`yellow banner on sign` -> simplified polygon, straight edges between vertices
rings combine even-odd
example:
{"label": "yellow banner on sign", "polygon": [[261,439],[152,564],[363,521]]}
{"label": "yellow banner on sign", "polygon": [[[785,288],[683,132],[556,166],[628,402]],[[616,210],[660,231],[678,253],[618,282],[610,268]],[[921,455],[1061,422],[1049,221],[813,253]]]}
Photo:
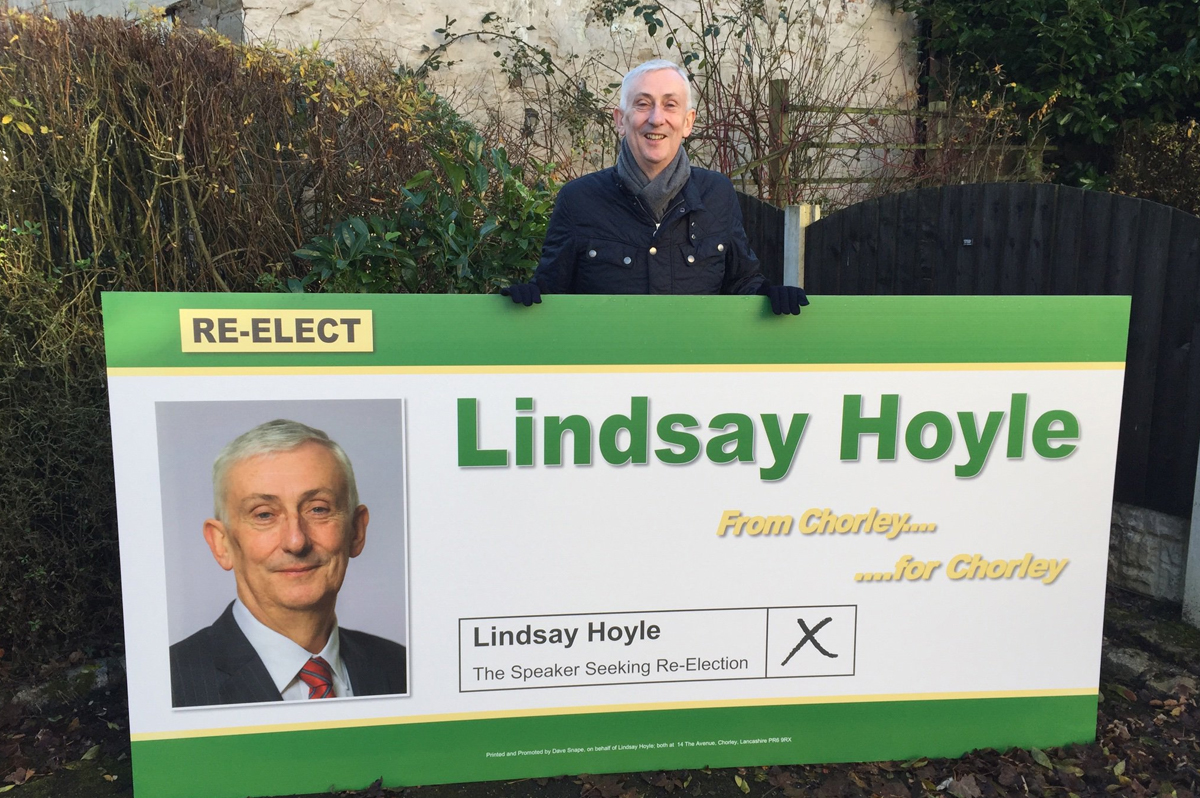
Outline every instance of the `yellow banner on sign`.
{"label": "yellow banner on sign", "polygon": [[179,310],[181,345],[182,352],[373,352],[372,310],[339,310],[317,309],[295,310],[239,309],[188,309]]}

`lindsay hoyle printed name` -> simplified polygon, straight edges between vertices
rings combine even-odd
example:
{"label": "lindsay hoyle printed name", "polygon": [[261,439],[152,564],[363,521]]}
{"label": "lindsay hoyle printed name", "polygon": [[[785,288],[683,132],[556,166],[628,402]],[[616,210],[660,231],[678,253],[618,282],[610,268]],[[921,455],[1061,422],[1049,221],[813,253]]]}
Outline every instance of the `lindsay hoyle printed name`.
{"label": "lindsay hoyle printed name", "polygon": [[[474,647],[492,647],[546,645],[560,645],[567,649],[572,648],[579,637],[582,627],[542,628],[527,624],[523,627],[515,629],[500,629],[493,624],[488,630],[478,626],[474,626]],[[642,619],[638,624],[630,626],[611,624],[600,621],[587,623],[586,637],[579,642],[591,643],[621,643],[627,647],[640,640],[658,640],[662,629],[656,624],[648,624]]]}

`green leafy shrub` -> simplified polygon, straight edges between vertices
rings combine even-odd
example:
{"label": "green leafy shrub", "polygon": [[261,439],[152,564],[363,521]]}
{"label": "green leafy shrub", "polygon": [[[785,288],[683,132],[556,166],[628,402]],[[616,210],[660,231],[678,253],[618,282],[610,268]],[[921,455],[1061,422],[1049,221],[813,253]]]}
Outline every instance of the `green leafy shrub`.
{"label": "green leafy shrub", "polygon": [[1007,84],[1008,94],[1025,116],[1042,115],[1052,134],[1099,143],[1114,142],[1122,120],[1171,121],[1194,114],[1200,97],[1200,51],[1196,40],[1197,10],[1195,0],[1154,0],[1150,2],[1127,2],[1123,0],[986,0],[964,4],[961,0],[898,0],[896,5],[929,23],[931,48],[936,56],[950,59],[964,69],[963,79],[973,80],[978,93],[993,88],[997,80]]}
{"label": "green leafy shrub", "polygon": [[[138,22],[73,16],[65,20],[0,8],[0,279],[0,505],[7,511],[0,535],[0,669],[19,679],[75,650],[107,654],[121,644],[117,540],[100,307],[101,290],[253,290],[294,280],[308,268],[290,254],[339,219],[378,216],[411,203],[413,179],[470,140],[471,128],[420,82],[385,61],[353,54],[332,61],[317,51],[234,45],[215,35],[174,27],[153,19]],[[529,226],[515,197],[525,188],[505,178],[489,189],[498,209]],[[420,290],[441,290],[442,280],[418,274],[432,261],[407,239],[418,273],[405,284]],[[465,184],[457,195],[466,215],[474,212]],[[396,282],[346,283],[355,290],[369,290]],[[429,193],[429,227],[441,200]],[[437,185],[449,187],[452,170],[443,169]],[[488,280],[455,283],[464,290]]]}
{"label": "green leafy shrub", "polygon": [[403,190],[404,200],[396,216],[352,217],[336,225],[330,233],[316,237],[293,254],[311,263],[311,271],[302,279],[288,281],[289,290],[468,293],[490,292],[511,283],[528,280],[535,269],[553,201],[553,192],[545,186],[546,172],[542,170],[539,183],[531,188],[522,181],[524,175],[510,165],[504,149],[485,150],[481,137],[473,136],[458,153],[445,150],[433,154],[440,171],[426,170],[415,176]]}
{"label": "green leafy shrub", "polygon": [[1182,122],[1200,113],[1200,46],[1197,39],[1198,9],[1196,0],[1149,0],[1141,3],[1122,0],[983,0],[967,3],[956,0],[892,0],[897,8],[913,12],[928,35],[930,54],[942,64],[940,75],[948,76],[967,97],[977,98],[987,92],[1005,92],[1021,117],[1041,126],[1058,152],[1053,156],[1058,181],[1093,188],[1109,188],[1115,148],[1125,123],[1162,124]]}
{"label": "green leafy shrub", "polygon": [[1194,119],[1184,123],[1150,126],[1132,126],[1125,132],[1118,147],[1113,185],[1117,191],[1179,208],[1196,215],[1200,215],[1200,127]]}
{"label": "green leafy shrub", "polygon": [[76,302],[80,290],[95,288],[95,278],[84,276],[87,263],[45,272],[27,266],[46,243],[40,224],[25,223],[14,228],[0,224],[0,499],[5,509],[5,521],[0,530],[0,645],[17,675],[81,649],[86,653],[113,647],[122,639],[111,455],[99,310],[94,304]]}
{"label": "green leafy shrub", "polygon": [[316,51],[236,46],[217,36],[156,23],[138,24],[113,19],[73,17],[66,22],[9,10],[0,15],[0,93],[7,102],[0,143],[7,156],[0,164],[0,185],[10,220],[39,221],[45,232],[42,268],[87,259],[104,272],[99,286],[148,290],[248,290],[261,272],[289,273],[294,267],[287,256],[304,240],[336,220],[402,201],[402,186],[429,163],[427,154],[463,125],[416,80],[399,75],[392,63],[359,56],[334,62]]}

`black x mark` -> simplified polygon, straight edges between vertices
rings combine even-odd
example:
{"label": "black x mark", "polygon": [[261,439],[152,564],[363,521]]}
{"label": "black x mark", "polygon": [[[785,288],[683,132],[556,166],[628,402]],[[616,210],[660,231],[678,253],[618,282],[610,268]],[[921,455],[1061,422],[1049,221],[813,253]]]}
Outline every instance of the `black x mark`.
{"label": "black x mark", "polygon": [[839,655],[827,651],[815,638],[815,634],[827,624],[832,621],[832,617],[827,617],[810,629],[803,619],[797,619],[797,622],[805,634],[801,640],[792,650],[781,664],[781,667],[787,664],[794,655],[807,643],[811,642],[816,649],[824,656],[830,658],[835,658]]}

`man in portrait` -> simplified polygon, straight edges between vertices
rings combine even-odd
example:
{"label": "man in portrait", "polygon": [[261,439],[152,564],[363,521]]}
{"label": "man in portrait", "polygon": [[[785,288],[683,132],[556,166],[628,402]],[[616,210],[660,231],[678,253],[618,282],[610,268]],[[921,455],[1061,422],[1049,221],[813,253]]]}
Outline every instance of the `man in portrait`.
{"label": "man in portrait", "polygon": [[170,646],[172,704],[177,707],[407,693],[406,647],[381,637],[340,627],[334,610],[350,559],[363,552],[370,513],[359,501],[352,465],[343,449],[322,431],[291,420],[275,420],[260,425],[229,442],[216,458],[212,471],[214,516],[203,523],[203,535],[218,566],[234,573],[237,596],[213,624]]}

